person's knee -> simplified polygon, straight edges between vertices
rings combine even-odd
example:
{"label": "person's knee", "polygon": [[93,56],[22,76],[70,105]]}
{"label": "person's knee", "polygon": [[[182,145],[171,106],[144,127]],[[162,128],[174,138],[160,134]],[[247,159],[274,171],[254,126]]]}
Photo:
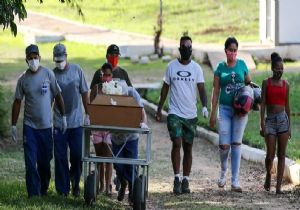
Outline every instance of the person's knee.
{"label": "person's knee", "polygon": [[192,144],[187,143],[183,143],[183,150],[185,154],[191,154],[192,152]]}
{"label": "person's knee", "polygon": [[221,145],[219,145],[219,149],[222,150],[229,150],[230,146],[231,145],[223,144]]}
{"label": "person's knee", "polygon": [[266,161],[273,161],[275,157],[275,154],[273,153],[267,153],[266,155],[266,159],[265,157]]}
{"label": "person's knee", "polygon": [[173,142],[172,147],[175,149],[180,149],[181,147],[181,138],[177,138],[173,139]]}
{"label": "person's knee", "polygon": [[277,154],[277,158],[281,160],[285,159],[285,152],[279,151]]}

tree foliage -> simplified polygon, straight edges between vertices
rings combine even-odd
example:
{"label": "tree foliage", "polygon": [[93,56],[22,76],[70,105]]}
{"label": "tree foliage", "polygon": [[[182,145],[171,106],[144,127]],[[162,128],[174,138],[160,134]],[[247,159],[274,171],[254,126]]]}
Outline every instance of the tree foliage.
{"label": "tree foliage", "polygon": [[[8,28],[9,28],[15,37],[17,34],[17,26],[15,22],[17,17],[19,21],[20,21],[24,20],[27,16],[27,12],[25,7],[24,4],[27,0],[1,0],[0,3],[0,25],[2,25],[4,30]],[[79,15],[83,17],[84,15],[79,4],[82,0],[58,0],[59,2],[64,3],[71,7],[76,9]],[[37,3],[42,4],[44,0],[37,0]]]}

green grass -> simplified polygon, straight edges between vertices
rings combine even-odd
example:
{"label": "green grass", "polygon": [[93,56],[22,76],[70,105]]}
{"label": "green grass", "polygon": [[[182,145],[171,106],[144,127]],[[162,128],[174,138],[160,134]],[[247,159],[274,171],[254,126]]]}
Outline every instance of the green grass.
{"label": "green grass", "polygon": [[[236,36],[239,41],[247,42],[252,41],[259,42],[259,2],[251,0],[225,0],[221,1],[211,0],[190,0],[188,1],[177,0],[163,1],[163,32],[162,37],[177,39],[187,30],[189,34],[195,41],[202,43],[223,43],[226,37],[232,35]],[[153,0],[142,1],[134,0],[83,0],[81,6],[84,13],[85,23],[107,27],[108,28],[153,35],[159,12],[159,0]],[[27,1],[26,8],[37,12],[46,13],[77,21],[81,21],[78,16],[76,10],[68,7],[64,4],[60,4],[57,0],[46,0],[41,6],[35,1]]]}
{"label": "green grass", "polygon": [[[18,146],[13,148],[9,148],[0,152],[0,175],[1,179],[0,184],[0,209],[50,209],[48,210],[57,209],[85,209],[83,195],[75,199],[71,196],[68,196],[67,198],[57,195],[54,184],[53,179],[50,184],[48,197],[28,199],[27,194],[25,183],[25,174],[24,157],[23,150]],[[123,209],[122,204],[113,199],[109,199],[103,195],[97,196],[97,200],[92,209]],[[81,189],[83,189],[83,183],[81,182]],[[53,169],[52,170],[52,177],[54,176]],[[80,192],[83,193],[83,190]],[[53,166],[53,160],[52,163]]]}

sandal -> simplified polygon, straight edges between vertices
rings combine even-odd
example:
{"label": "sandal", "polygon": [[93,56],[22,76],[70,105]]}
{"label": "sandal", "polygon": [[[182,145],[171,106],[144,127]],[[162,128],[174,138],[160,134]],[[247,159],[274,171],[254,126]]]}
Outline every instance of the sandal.
{"label": "sandal", "polygon": [[105,192],[106,196],[111,197],[112,195],[112,185],[110,184],[108,188],[108,190],[107,188]]}

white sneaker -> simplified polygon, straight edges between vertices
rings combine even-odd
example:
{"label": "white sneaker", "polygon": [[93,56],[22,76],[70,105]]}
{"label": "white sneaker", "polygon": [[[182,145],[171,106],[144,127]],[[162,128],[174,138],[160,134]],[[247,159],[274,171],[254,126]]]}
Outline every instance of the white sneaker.
{"label": "white sneaker", "polygon": [[219,181],[217,183],[219,188],[223,188],[226,184],[226,177],[223,177],[217,180]]}

